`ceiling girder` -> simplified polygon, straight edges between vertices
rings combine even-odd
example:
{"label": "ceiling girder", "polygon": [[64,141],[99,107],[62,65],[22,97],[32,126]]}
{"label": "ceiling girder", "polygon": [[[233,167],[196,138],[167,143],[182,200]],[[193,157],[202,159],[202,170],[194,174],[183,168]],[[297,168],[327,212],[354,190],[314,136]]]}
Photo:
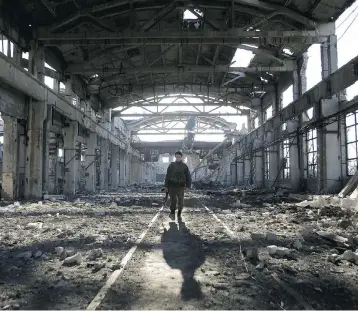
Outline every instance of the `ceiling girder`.
{"label": "ceiling girder", "polygon": [[[256,73],[265,72],[287,72],[296,70],[296,62],[293,60],[288,60],[281,66],[270,66],[248,67],[231,67],[227,65],[205,66],[201,65],[193,66],[188,65],[178,66],[156,66],[158,67],[143,66],[136,68],[111,68],[104,66],[95,68],[81,64],[70,64],[65,70],[65,74],[83,74],[87,75],[102,74],[118,74],[117,76],[122,79],[128,74],[162,73],[199,73],[234,72],[252,72]],[[110,82],[117,78],[114,76],[101,79],[102,82]]]}
{"label": "ceiling girder", "polygon": [[[325,42],[327,36],[331,35],[331,30],[327,27],[320,27],[320,29],[314,30],[302,31],[298,30],[288,31],[271,30],[267,31],[248,31],[238,28],[229,29],[225,31],[197,30],[190,30],[178,32],[168,31],[153,31],[149,32],[141,31],[134,31],[130,29],[125,30],[118,33],[108,32],[100,32],[96,33],[92,32],[64,33],[52,33],[45,29],[38,29],[37,37],[38,41],[43,42],[46,46],[52,43],[62,44],[76,42],[75,44],[92,44],[91,41],[101,44],[101,42],[116,42],[124,44],[138,44],[137,40],[141,38],[141,43],[149,44],[157,39],[165,43],[172,40],[178,44],[182,42],[187,44],[193,39],[197,43],[201,43],[204,39],[219,40],[223,42],[217,44],[226,44],[226,42],[235,39],[240,44],[240,38],[243,41],[250,38],[254,39],[264,38],[270,41],[269,38],[276,38],[274,39],[285,38],[300,39],[303,44],[306,39],[313,39],[312,41]],[[189,41],[183,41],[184,39]]]}
{"label": "ceiling girder", "polygon": [[[190,116],[186,115],[180,115],[174,113],[163,116],[151,116],[138,120],[132,122],[128,124],[129,130],[138,130],[143,129],[142,126],[150,126],[160,124],[166,125],[164,122],[169,122],[166,127],[172,122],[176,122],[187,121]],[[215,127],[218,128],[232,130],[235,128],[235,124],[229,122],[222,118],[213,116],[197,116],[197,122],[204,124],[210,124]]]}
{"label": "ceiling girder", "polygon": [[[243,96],[243,93],[248,92],[252,92],[255,90],[269,92],[275,90],[275,84],[243,84],[236,87],[221,87],[217,85],[210,86],[197,84],[181,85],[175,84],[177,85],[166,84],[168,85],[158,85],[138,86],[133,88],[131,92],[140,95],[145,98],[148,97],[153,97],[154,93],[158,96],[160,95],[181,94],[189,94],[189,98],[193,94],[207,94],[212,97],[216,98],[220,95],[230,94],[232,98],[227,98],[233,101],[240,102],[241,105],[246,106],[250,105],[250,100],[247,96]],[[104,101],[104,107],[109,108],[115,108],[119,106],[123,106],[125,97],[119,95],[118,97],[110,99]],[[198,97],[207,102],[206,99],[208,99],[207,95],[203,95]],[[127,89],[128,85],[122,85],[122,87]],[[121,84],[117,86],[121,89]]]}
{"label": "ceiling girder", "polygon": [[[175,113],[181,116],[232,116],[242,116],[249,115],[249,111],[247,114],[247,112],[242,110],[241,113],[218,113],[198,112],[177,112]],[[173,114],[172,112],[164,113],[159,113],[155,112],[150,114],[150,113],[146,114],[142,113],[136,113],[122,114],[118,115],[117,116],[116,111],[112,111],[113,116],[128,117],[144,117],[159,116],[166,117],[164,116],[169,116]]]}

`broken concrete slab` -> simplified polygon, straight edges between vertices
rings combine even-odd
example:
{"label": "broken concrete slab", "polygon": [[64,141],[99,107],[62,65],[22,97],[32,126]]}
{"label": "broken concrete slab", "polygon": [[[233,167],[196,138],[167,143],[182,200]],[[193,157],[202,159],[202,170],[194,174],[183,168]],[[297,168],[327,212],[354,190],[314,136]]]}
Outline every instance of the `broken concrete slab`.
{"label": "broken concrete slab", "polygon": [[348,182],[341,191],[338,196],[341,198],[345,197],[354,191],[358,184],[358,172],[354,172],[356,173],[350,178]]}
{"label": "broken concrete slab", "polygon": [[250,236],[251,234],[251,239],[254,240],[259,240],[263,239],[263,241],[266,237],[265,234],[259,233],[251,233]]}
{"label": "broken concrete slab", "polygon": [[90,251],[89,255],[86,257],[90,260],[93,260],[99,258],[100,256],[101,258],[103,254],[103,250],[100,248],[96,249],[94,249]]}
{"label": "broken concrete slab", "polygon": [[43,227],[43,223],[41,222],[34,222],[32,223],[28,223],[25,227],[25,229],[36,229],[41,230]]}
{"label": "broken concrete slab", "polygon": [[249,247],[246,251],[246,256],[249,260],[250,259],[258,260],[258,249],[254,247],[250,248]]}
{"label": "broken concrete slab", "polygon": [[348,250],[346,250],[340,257],[340,259],[344,260],[358,264],[358,254],[353,252],[354,251]]}
{"label": "broken concrete slab", "polygon": [[324,238],[329,240],[332,241],[340,243],[346,243],[348,242],[348,238],[343,237],[333,233],[324,231],[321,231],[317,232],[318,235],[323,237]]}
{"label": "broken concrete slab", "polygon": [[76,254],[70,257],[65,258],[64,263],[66,265],[70,265],[75,264],[80,265],[82,261],[82,255],[79,253]]}
{"label": "broken concrete slab", "polygon": [[277,235],[271,232],[268,232],[266,235],[266,240],[274,242],[275,241],[277,241]]}

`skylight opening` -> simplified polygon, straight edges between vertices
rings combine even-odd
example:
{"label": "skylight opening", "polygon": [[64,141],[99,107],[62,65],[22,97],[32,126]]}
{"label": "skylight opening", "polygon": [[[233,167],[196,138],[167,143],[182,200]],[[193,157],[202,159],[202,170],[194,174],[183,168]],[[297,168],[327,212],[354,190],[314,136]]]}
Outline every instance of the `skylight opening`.
{"label": "skylight opening", "polygon": [[288,48],[284,48],[286,49],[283,49],[283,51],[285,54],[292,55],[295,53],[293,52]]}
{"label": "skylight opening", "polygon": [[[198,16],[194,14],[190,11],[189,10],[185,10],[183,16],[183,20],[198,20]],[[196,9],[192,10],[194,11],[199,15],[203,17],[203,12],[199,11],[201,10]]]}
{"label": "skylight opening", "polygon": [[253,58],[254,56],[253,52],[246,50],[238,48],[232,60],[232,63],[230,67],[248,67],[248,66]]}

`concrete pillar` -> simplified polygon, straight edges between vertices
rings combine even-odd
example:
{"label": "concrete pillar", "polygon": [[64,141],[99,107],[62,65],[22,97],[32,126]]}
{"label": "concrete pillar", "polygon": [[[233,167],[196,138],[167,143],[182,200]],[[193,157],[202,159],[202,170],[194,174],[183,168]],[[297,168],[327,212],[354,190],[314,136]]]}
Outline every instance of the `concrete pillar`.
{"label": "concrete pillar", "polygon": [[43,45],[38,45],[37,41],[32,41],[30,45],[29,57],[28,68],[29,73],[30,73],[36,77],[40,82],[44,83],[45,73],[45,49]]}
{"label": "concrete pillar", "polygon": [[16,64],[20,65],[21,64],[22,52],[20,48],[15,44],[13,46],[13,58]]}
{"label": "concrete pillar", "polygon": [[119,146],[112,144],[111,145],[111,164],[112,178],[112,182],[111,184],[112,188],[117,189],[120,184],[120,174],[119,170],[120,156],[120,151]]}
{"label": "concrete pillar", "polygon": [[246,185],[246,186],[251,184],[251,165],[250,158],[249,156],[245,156],[244,160],[243,158],[243,162],[244,180],[244,185]]}
{"label": "concrete pillar", "polygon": [[[275,181],[275,180],[280,178],[280,171],[279,173],[280,167],[280,144],[275,144],[273,145],[268,147],[269,153],[269,161],[270,165],[269,176],[269,183],[270,187],[272,186]],[[273,114],[274,115],[279,112],[279,111],[281,107],[282,97],[278,89],[278,85],[276,85],[275,90],[275,99],[273,103],[272,102]],[[280,128],[279,128],[277,129],[276,129],[272,132],[266,134],[264,140],[265,141],[271,141],[271,140],[279,137],[280,135]],[[264,119],[263,122],[265,121]]]}
{"label": "concrete pillar", "polygon": [[25,199],[29,199],[33,198],[40,199],[42,195],[43,186],[42,185],[43,178],[44,152],[44,122],[47,117],[47,104],[44,102],[36,102],[31,100],[29,104],[28,125],[28,144],[26,150],[26,154],[25,173],[26,177],[25,188]]}
{"label": "concrete pillar", "polygon": [[50,152],[49,148],[50,138],[50,131],[52,124],[52,107],[47,107],[47,115],[46,119],[44,123],[43,133],[44,137],[43,142],[43,171],[42,186],[43,194],[48,193],[49,185],[49,181],[50,175],[49,177],[50,169]]}
{"label": "concrete pillar", "polygon": [[98,148],[97,143],[97,133],[90,133],[89,137],[87,139],[87,146],[85,158],[85,189],[86,191],[91,193],[95,192],[96,188],[96,163],[97,159],[96,154],[96,149]]}
{"label": "concrete pillar", "polygon": [[76,140],[78,123],[75,121],[70,121],[70,123],[63,129],[64,133],[64,161],[65,167],[64,190],[64,194],[71,197],[75,195],[76,189],[77,171],[78,173],[79,160],[76,156],[76,149],[79,149],[79,147]]}
{"label": "concrete pillar", "polygon": [[[237,161],[237,184],[240,185],[244,185],[244,162],[242,158],[239,158]],[[239,150],[237,150],[237,155],[239,152]]]}
{"label": "concrete pillar", "polygon": [[[339,191],[343,185],[342,176],[343,176],[341,164],[343,155],[341,153],[340,128],[338,122],[334,122],[324,127],[318,128],[318,183],[319,189],[329,193]],[[321,45],[322,75],[323,79],[338,69],[337,54],[337,47],[336,42],[338,38],[334,35],[330,35],[327,42],[326,42]],[[337,94],[330,99],[322,100],[320,104],[320,110],[317,114],[325,117],[339,110],[339,100]]]}
{"label": "concrete pillar", "polygon": [[126,181],[125,160],[125,151],[122,149],[121,148],[119,152],[120,162],[119,166],[120,174],[120,178],[119,182],[121,187],[125,186],[126,185]]}
{"label": "concrete pillar", "polygon": [[55,133],[50,131],[48,134],[48,169],[47,186],[47,190],[49,194],[56,194],[57,192],[57,146],[57,140],[56,135]]}
{"label": "concrete pillar", "polygon": [[17,119],[9,116],[2,115],[4,123],[4,131],[3,154],[2,180],[3,195],[5,199],[12,200],[18,197],[18,169],[19,165],[18,161],[19,155],[19,125]]}
{"label": "concrete pillar", "polygon": [[128,153],[126,155],[125,168],[126,166],[126,185],[130,185],[132,183],[131,174],[132,157],[132,155]]}
{"label": "concrete pillar", "polygon": [[108,190],[108,183],[109,185],[108,176],[109,164],[108,157],[109,145],[109,141],[102,137],[101,138],[100,148],[101,152],[101,160],[100,185],[100,189],[103,190]]}
{"label": "concrete pillar", "polygon": [[254,182],[257,188],[263,188],[264,186],[264,154],[263,150],[259,150],[261,151],[257,151],[254,156],[255,166],[255,178]]}
{"label": "concrete pillar", "polygon": [[[285,165],[289,165],[289,171],[290,185],[294,190],[298,191],[300,186],[300,179],[301,175],[300,173],[301,169],[300,164],[300,157],[298,153],[299,152],[300,138],[299,133],[298,136],[294,138],[290,138],[289,157],[288,161],[290,162]],[[300,96],[302,92],[300,88],[300,73],[297,71],[293,71],[293,100],[297,100]],[[287,128],[288,132],[293,132],[300,128],[300,118],[296,118],[287,122]],[[284,169],[283,165],[281,169]]]}

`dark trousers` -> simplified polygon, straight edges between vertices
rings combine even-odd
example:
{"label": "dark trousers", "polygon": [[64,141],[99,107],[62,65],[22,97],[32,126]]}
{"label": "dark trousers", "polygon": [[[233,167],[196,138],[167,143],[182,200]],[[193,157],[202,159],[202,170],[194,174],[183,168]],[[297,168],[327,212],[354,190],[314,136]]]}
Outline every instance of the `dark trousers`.
{"label": "dark trousers", "polygon": [[184,204],[184,192],[185,188],[183,187],[169,187],[168,189],[171,203],[170,206],[171,211],[175,211],[177,207],[177,202],[178,204],[178,211],[182,211]]}

